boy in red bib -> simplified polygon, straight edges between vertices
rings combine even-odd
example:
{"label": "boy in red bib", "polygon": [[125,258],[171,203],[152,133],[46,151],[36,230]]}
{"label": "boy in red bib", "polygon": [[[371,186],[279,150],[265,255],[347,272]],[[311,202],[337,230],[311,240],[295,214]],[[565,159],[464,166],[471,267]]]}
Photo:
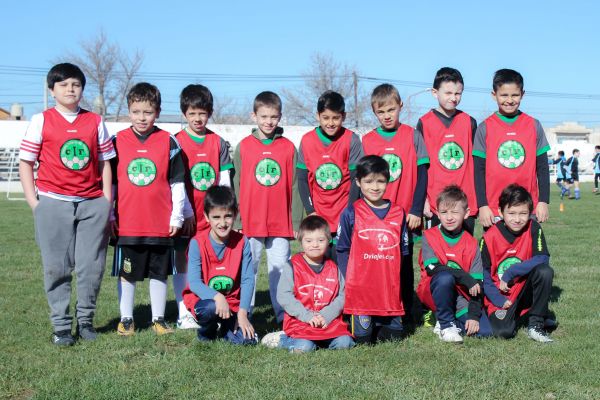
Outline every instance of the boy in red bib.
{"label": "boy in red bib", "polygon": [[233,344],[256,344],[257,340],[253,327],[249,320],[250,304],[254,289],[254,279],[250,246],[246,237],[237,231],[232,230],[238,209],[234,194],[230,188],[223,186],[213,186],[207,190],[204,202],[204,217],[211,229],[199,231],[191,241],[188,253],[188,276],[189,284],[183,292],[184,303],[200,325],[197,334],[198,341],[210,341],[219,337]]}
{"label": "boy in red bib", "polygon": [[344,301],[344,279],[334,262],[330,259],[325,258],[331,236],[327,221],[320,216],[308,216],[300,225],[298,236],[303,252],[292,257],[290,265],[285,265],[277,290],[277,297],[285,312],[283,331],[267,334],[261,342],[268,347],[279,347],[295,352],[307,352],[315,350],[317,347],[333,349],[347,349],[355,345],[345,323],[342,319]]}
{"label": "boy in red bib", "polygon": [[207,128],[207,123],[213,112],[213,95],[207,87],[197,84],[190,84],[183,89],[180,96],[180,108],[189,126],[176,134],[176,138],[181,147],[185,168],[185,184],[187,196],[190,200],[195,218],[186,219],[180,236],[174,239],[175,259],[177,272],[173,277],[173,289],[178,307],[179,317],[176,326],[181,329],[197,329],[198,327],[193,318],[186,309],[182,297],[182,292],[187,283],[187,257],[186,253],[190,237],[197,233],[210,228],[203,215],[203,206],[206,190],[214,185],[231,186],[231,176],[233,172],[233,164],[230,157],[228,144],[223,138]]}
{"label": "boy in red bib", "polygon": [[438,196],[446,186],[454,184],[459,186],[467,196],[468,201],[469,215],[464,221],[466,231],[473,235],[476,215],[478,211],[474,186],[473,158],[472,154],[473,140],[477,126],[475,119],[456,108],[460,102],[464,85],[461,73],[454,68],[444,67],[437,71],[433,84],[432,92],[438,103],[438,107],[431,110],[419,119],[415,130],[422,134],[427,151],[431,155],[428,175],[427,200],[425,204],[424,215],[430,222],[429,227],[439,226],[440,220],[436,204]]}
{"label": "boy in red bib", "polygon": [[115,216],[113,224],[113,234],[118,237],[113,266],[113,275],[119,275],[118,288],[121,317],[117,330],[118,335],[129,336],[135,334],[133,315],[135,288],[137,282],[149,277],[150,300],[152,311],[152,329],[158,335],[174,332],[164,321],[167,292],[167,276],[173,265],[172,239],[182,227],[184,218],[183,210],[186,197],[184,184],[185,170],[180,148],[175,137],[153,125],[160,112],[161,99],[159,89],[148,83],[139,83],[132,87],[127,97],[131,127],[117,133],[115,140],[117,158],[113,166],[117,178]]}
{"label": "boy in red bib", "polygon": [[297,154],[294,144],[283,136],[283,129],[277,126],[281,118],[282,107],[281,98],[275,93],[267,91],[258,94],[254,101],[252,117],[258,126],[238,144],[234,156],[236,171],[234,182],[239,198],[241,223],[244,233],[249,239],[253,257],[253,270],[257,277],[263,248],[266,250],[270,297],[277,322],[283,322],[283,310],[276,300],[276,291],[282,269],[288,262],[290,255],[289,239],[294,237],[293,222],[297,227],[302,214],[302,205],[297,194],[295,169]]}
{"label": "boy in red bib", "polygon": [[[320,126],[302,136],[297,165],[298,189],[307,215],[318,214],[328,221],[331,232],[336,232],[340,216],[345,207],[352,204],[359,197],[359,189],[351,183],[354,182],[356,165],[362,156],[362,147],[359,137],[353,132],[342,126],[346,116],[344,99],[339,93],[332,91],[326,91],[320,97],[317,104],[317,119]],[[331,250],[327,255],[335,261],[336,256],[335,245],[337,240],[334,233]]]}
{"label": "boy in red bib", "polygon": [[474,176],[480,223],[487,229],[500,218],[498,204],[499,195],[509,182],[523,186],[533,197],[533,207],[538,222],[543,223],[548,219],[548,207],[550,192],[550,179],[547,152],[550,148],[540,122],[519,110],[520,103],[524,95],[523,77],[516,70],[502,69],[496,72],[493,79],[493,89],[492,96],[498,105],[498,111],[481,123],[477,129],[473,146],[474,166]]}
{"label": "boy in red bib", "polygon": [[363,138],[362,143],[366,156],[371,154],[381,156],[388,162],[390,169],[390,179],[385,192],[385,198],[401,207],[406,215],[407,225],[411,232],[409,239],[409,252],[402,261],[402,292],[405,315],[404,320],[412,324],[412,310],[414,287],[413,256],[413,246],[412,233],[417,233],[422,223],[422,215],[427,193],[429,159],[422,135],[409,126],[399,122],[399,115],[403,104],[396,88],[389,84],[381,84],[374,89],[371,98],[372,108],[381,126],[368,133]]}
{"label": "boy in red bib", "polygon": [[494,335],[503,338],[511,338],[516,335],[517,319],[527,314],[528,318],[528,336],[535,341],[546,343],[554,341],[548,336],[548,330],[556,328],[556,321],[549,319],[548,306],[554,273],[549,264],[549,254],[541,227],[536,221],[530,218],[533,208],[533,199],[524,187],[512,184],[503,190],[499,199],[499,212],[503,219],[485,232],[480,245],[483,263],[485,303]]}
{"label": "boy in red bib", "polygon": [[378,340],[401,339],[404,331],[401,317],[405,314],[402,298],[401,272],[403,257],[408,254],[408,233],[403,209],[384,197],[390,177],[390,169],[388,164],[382,157],[371,155],[362,158],[356,168],[356,185],[360,188],[363,198],[356,201],[345,209],[340,218],[337,249],[339,266],[346,279],[346,294],[344,313],[350,315],[352,333],[357,343],[372,343]]}
{"label": "boy in red bib", "polygon": [[[76,304],[77,336],[85,340],[94,340],[97,335],[93,325],[97,297],[104,272],[108,237],[106,229],[112,196],[110,186],[112,175],[109,160],[115,156],[111,139],[100,116],[80,108],[79,104],[86,82],[83,72],[74,64],[62,63],[51,68],[47,76],[47,84],[56,102],[56,106],[32,117],[20,147],[19,173],[25,197],[34,214],[36,238],[42,256],[45,290],[51,313],[50,317],[54,330],[52,341],[55,345],[64,346],[74,345],[75,339],[71,333],[73,316],[69,315],[72,274],[74,270],[77,280],[77,300]],[[34,180],[34,164],[39,161],[37,180]]]}
{"label": "boy in red bib", "polygon": [[469,215],[468,199],[465,193],[457,185],[450,185],[443,189],[437,197],[436,206],[441,224],[424,231],[419,261],[421,268],[421,279],[417,288],[417,293],[422,303],[436,313],[437,321],[434,331],[443,342],[463,343],[462,334],[484,337],[492,335],[488,320],[482,313],[482,294],[480,282],[483,278],[481,257],[476,240],[464,227],[463,222]]}

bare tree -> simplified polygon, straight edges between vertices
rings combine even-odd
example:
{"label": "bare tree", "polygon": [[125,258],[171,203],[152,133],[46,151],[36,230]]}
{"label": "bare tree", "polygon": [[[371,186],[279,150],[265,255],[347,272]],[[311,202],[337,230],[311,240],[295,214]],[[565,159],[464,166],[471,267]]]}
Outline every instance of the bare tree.
{"label": "bare tree", "polygon": [[104,30],[100,30],[96,36],[86,41],[80,42],[80,51],[76,53],[69,52],[63,58],[78,65],[84,73],[89,84],[86,89],[87,97],[83,102],[84,107],[92,108],[104,117],[112,113],[115,121],[119,118],[125,103],[126,95],[132,84],[134,78],[143,63],[143,55],[142,51],[137,51],[131,56],[121,49],[119,45],[114,43],[109,40]]}
{"label": "bare tree", "polygon": [[252,108],[248,106],[243,106],[236,102],[232,97],[226,96],[222,96],[215,100],[213,113],[211,119],[214,124],[251,124],[252,122],[249,110]]}
{"label": "bare tree", "polygon": [[365,112],[370,108],[370,102],[359,82],[359,72],[355,66],[337,61],[331,54],[314,53],[311,58],[309,68],[301,74],[305,80],[303,86],[291,89],[285,88],[281,90],[285,100],[284,114],[288,124],[300,124],[311,125],[315,123],[316,104],[318,99],[325,90],[333,90],[340,93],[346,100],[346,108],[350,122],[346,123],[355,127],[361,126],[365,117]]}

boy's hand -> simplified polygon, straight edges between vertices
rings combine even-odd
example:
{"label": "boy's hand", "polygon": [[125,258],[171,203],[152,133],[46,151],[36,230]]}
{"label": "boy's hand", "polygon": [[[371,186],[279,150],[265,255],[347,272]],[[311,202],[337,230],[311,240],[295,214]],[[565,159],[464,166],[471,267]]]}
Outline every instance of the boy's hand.
{"label": "boy's hand", "polygon": [[220,293],[218,293],[212,298],[215,302],[216,310],[216,314],[222,319],[229,319],[231,316],[231,312],[227,301],[224,295]]}
{"label": "boy's hand", "polygon": [[421,218],[411,214],[408,214],[406,219],[408,228],[411,230],[415,230],[416,229],[420,226],[422,222]]}
{"label": "boy's hand", "polygon": [[309,323],[311,327],[316,328],[322,327],[321,326],[321,322],[318,314],[315,314],[308,323]]}
{"label": "boy's hand", "polygon": [[237,316],[237,328],[241,329],[243,334],[244,338],[249,339],[253,339],[255,335],[255,332],[253,327],[249,320],[247,315],[247,311],[243,309],[239,309]]}
{"label": "boy's hand", "polygon": [[536,218],[539,223],[542,223],[547,221],[549,217],[549,215],[548,204],[544,202],[538,202],[538,204],[535,211]]}
{"label": "boy's hand", "polygon": [[479,295],[481,292],[481,288],[479,284],[479,282],[469,289],[469,294],[474,297]]}
{"label": "boy's hand", "polygon": [[170,226],[169,229],[169,236],[172,237],[176,235],[179,231],[182,228],[180,228],[176,226]]}
{"label": "boy's hand", "polygon": [[324,330],[328,325],[325,319],[321,314],[317,314],[317,316],[320,322],[320,325]]}
{"label": "boy's hand", "polygon": [[502,308],[505,309],[509,309],[512,305],[513,304],[510,300],[506,300]]}
{"label": "boy's hand", "polygon": [[500,291],[504,292],[508,292],[509,288],[508,283],[507,283],[502,280],[500,280],[499,287]]}
{"label": "boy's hand", "polygon": [[479,321],[470,319],[466,321],[465,327],[467,335],[470,336],[476,334],[479,330]]}
{"label": "boy's hand", "polygon": [[431,209],[428,198],[426,200],[424,206],[423,215],[428,218],[432,218],[433,214],[431,211]]}
{"label": "boy's hand", "polygon": [[181,232],[181,236],[191,237],[195,228],[196,222],[195,218],[196,217],[192,216],[184,220],[183,226]]}
{"label": "boy's hand", "polygon": [[485,228],[492,226],[494,223],[494,216],[489,206],[484,206],[479,208],[479,221]]}

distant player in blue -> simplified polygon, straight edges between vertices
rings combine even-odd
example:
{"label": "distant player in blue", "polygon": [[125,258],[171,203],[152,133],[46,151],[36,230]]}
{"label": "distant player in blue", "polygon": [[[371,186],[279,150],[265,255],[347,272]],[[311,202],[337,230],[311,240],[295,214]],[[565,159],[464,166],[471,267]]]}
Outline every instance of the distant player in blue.
{"label": "distant player in blue", "polygon": [[598,185],[600,178],[600,145],[596,145],[595,148],[595,154],[593,160],[592,158],[592,162],[594,165],[594,187],[593,192],[597,194],[600,194],[599,190],[598,189]]}
{"label": "distant player in blue", "polygon": [[569,185],[567,179],[570,178],[570,172],[567,177],[567,172],[565,166],[567,161],[565,156],[564,151],[560,150],[557,154],[558,157],[550,162],[551,165],[556,165],[556,184],[561,191],[561,198],[563,198],[565,194],[569,195],[570,193]]}
{"label": "distant player in blue", "polygon": [[569,194],[569,199],[573,199],[578,200],[580,199],[579,176],[579,162],[578,160],[580,153],[579,149],[573,149],[572,156],[566,162],[566,167],[567,173],[570,173],[570,179],[568,179],[568,184],[573,184],[574,188],[574,196]]}

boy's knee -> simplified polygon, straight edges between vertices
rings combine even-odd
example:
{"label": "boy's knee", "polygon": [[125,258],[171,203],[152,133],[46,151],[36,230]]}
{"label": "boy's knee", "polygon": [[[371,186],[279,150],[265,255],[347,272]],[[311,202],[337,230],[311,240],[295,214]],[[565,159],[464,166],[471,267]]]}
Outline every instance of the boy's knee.
{"label": "boy's knee", "polygon": [[446,271],[442,271],[433,276],[430,285],[433,291],[434,287],[454,288],[455,284],[455,278],[450,272]]}
{"label": "boy's knee", "polygon": [[214,300],[206,299],[208,300],[198,300],[194,307],[194,311],[196,315],[197,320],[200,325],[205,324],[216,319],[216,305]]}
{"label": "boy's knee", "polygon": [[315,350],[316,350],[316,344],[313,342],[309,340],[301,339],[296,339],[290,349],[291,352],[300,352],[304,353],[311,352]]}
{"label": "boy's knee", "polygon": [[389,327],[385,326],[380,328],[377,334],[377,340],[380,341],[387,341],[400,340],[404,338],[404,330],[402,329],[393,329]]}
{"label": "boy's knee", "polygon": [[542,280],[544,281],[553,280],[554,274],[554,270],[547,264],[541,264],[543,265],[539,265],[533,269],[533,273],[537,278]]}
{"label": "boy's knee", "polygon": [[346,335],[335,338],[332,342],[329,347],[331,349],[347,349],[352,348],[355,344],[355,343],[351,336]]}

